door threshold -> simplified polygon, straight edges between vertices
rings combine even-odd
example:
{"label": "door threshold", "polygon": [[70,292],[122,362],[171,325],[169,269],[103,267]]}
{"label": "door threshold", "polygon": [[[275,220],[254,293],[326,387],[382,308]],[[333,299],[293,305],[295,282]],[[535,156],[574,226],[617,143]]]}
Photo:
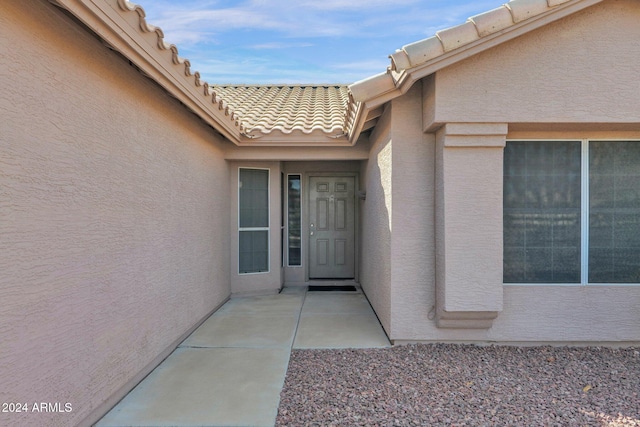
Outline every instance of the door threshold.
{"label": "door threshold", "polygon": [[311,285],[307,287],[309,292],[350,292],[357,293],[358,289],[352,285]]}
{"label": "door threshold", "polygon": [[359,283],[353,279],[338,279],[326,278],[324,279],[320,278],[315,279],[308,279],[304,284],[308,286],[315,285],[342,286],[351,286],[360,287]]}
{"label": "door threshold", "polygon": [[347,279],[343,280],[337,279],[312,279],[307,282],[308,290],[312,292],[316,291],[333,292],[360,292],[359,283],[352,279]]}

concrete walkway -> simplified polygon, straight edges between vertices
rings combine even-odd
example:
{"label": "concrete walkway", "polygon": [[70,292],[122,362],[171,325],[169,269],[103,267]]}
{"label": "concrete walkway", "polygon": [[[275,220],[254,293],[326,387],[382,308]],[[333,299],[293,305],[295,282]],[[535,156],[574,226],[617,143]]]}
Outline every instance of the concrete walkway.
{"label": "concrete walkway", "polygon": [[100,427],[115,426],[274,426],[291,349],[325,348],[356,348],[389,347],[389,342],[363,293],[327,292],[307,292],[305,288],[286,288],[281,294],[268,296],[232,298],[199,327],[161,364],[96,424]]}

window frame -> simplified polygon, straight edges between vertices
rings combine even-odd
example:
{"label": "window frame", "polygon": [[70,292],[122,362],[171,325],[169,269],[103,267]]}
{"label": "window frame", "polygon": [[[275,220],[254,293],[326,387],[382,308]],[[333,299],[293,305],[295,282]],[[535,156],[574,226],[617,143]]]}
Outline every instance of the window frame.
{"label": "window frame", "polygon": [[[516,283],[503,281],[503,285],[512,286],[561,286],[565,287],[582,286],[640,286],[640,282],[636,283],[594,282],[589,282],[589,220],[590,216],[589,207],[589,182],[590,184],[589,175],[589,142],[632,142],[640,144],[640,139],[634,138],[512,138],[514,139],[507,138],[505,143],[514,142],[581,142],[581,175],[580,180],[581,184],[580,219],[581,223],[580,230],[580,263],[581,261],[580,269],[581,275],[580,282],[572,283],[564,283],[544,282],[540,283],[526,282]],[[502,241],[504,242],[504,231],[503,229]],[[504,213],[504,204],[501,211]],[[503,182],[503,192],[504,190],[504,180]]]}
{"label": "window frame", "polygon": [[[291,268],[303,268],[304,252],[304,246],[302,243],[302,220],[303,192],[303,173],[286,173],[286,183],[285,187],[286,195],[286,217],[285,221],[286,225],[286,267]],[[292,176],[298,176],[300,183],[300,207],[299,205],[300,212],[300,265],[291,265],[289,257],[290,251],[290,233],[289,224],[290,226],[289,217],[289,195],[288,191],[289,177]]]}
{"label": "window frame", "polygon": [[[270,201],[271,185],[271,168],[249,167],[238,167],[237,209],[238,249],[237,253],[238,257],[238,266],[237,271],[239,275],[245,275],[268,274],[271,270],[271,205]],[[241,198],[240,194],[241,188],[241,170],[267,170],[267,227],[241,227],[240,224]],[[265,271],[245,272],[240,272],[240,232],[249,232],[251,231],[267,231],[267,268]]]}

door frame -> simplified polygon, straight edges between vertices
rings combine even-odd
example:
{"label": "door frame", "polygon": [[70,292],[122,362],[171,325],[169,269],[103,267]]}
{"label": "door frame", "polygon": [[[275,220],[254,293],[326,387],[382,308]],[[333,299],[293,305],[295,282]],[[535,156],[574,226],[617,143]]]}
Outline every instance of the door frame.
{"label": "door frame", "polygon": [[[303,255],[305,272],[305,281],[310,282],[317,280],[309,278],[310,262],[310,208],[311,198],[310,183],[311,177],[354,177],[354,268],[354,281],[359,284],[359,245],[360,223],[359,182],[359,172],[320,172],[308,171],[303,174],[303,196],[302,211],[302,246],[304,253]],[[336,282],[342,281],[346,279],[335,279]],[[318,281],[327,281],[327,279],[319,279]],[[351,281],[349,278],[345,281]]]}

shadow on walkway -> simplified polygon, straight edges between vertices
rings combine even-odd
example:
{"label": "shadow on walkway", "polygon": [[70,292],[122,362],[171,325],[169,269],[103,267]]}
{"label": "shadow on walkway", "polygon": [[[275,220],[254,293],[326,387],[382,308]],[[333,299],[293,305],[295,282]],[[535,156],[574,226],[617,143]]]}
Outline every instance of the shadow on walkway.
{"label": "shadow on walkway", "polygon": [[268,296],[232,298],[199,327],[162,363],[95,425],[100,426],[274,426],[291,350],[301,348],[361,348],[390,347],[389,342],[363,293],[321,292],[307,292],[305,288],[285,288],[281,294]]}

